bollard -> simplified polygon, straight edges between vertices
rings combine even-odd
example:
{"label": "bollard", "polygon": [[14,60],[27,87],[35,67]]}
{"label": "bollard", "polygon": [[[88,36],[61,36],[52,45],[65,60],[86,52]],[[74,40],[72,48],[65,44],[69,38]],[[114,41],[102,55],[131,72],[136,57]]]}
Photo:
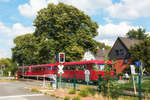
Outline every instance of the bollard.
{"label": "bollard", "polygon": [[58,74],[56,74],[56,87],[58,90]]}
{"label": "bollard", "polygon": [[73,80],[74,85],[74,89],[76,89],[76,76],[74,72],[74,82]]}
{"label": "bollard", "polygon": [[15,79],[18,80],[18,74],[15,74]]}

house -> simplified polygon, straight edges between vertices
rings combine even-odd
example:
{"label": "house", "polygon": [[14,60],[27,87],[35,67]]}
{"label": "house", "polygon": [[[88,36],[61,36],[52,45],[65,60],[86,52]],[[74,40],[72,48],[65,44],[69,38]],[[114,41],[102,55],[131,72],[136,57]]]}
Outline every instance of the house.
{"label": "house", "polygon": [[129,50],[130,48],[136,44],[137,44],[141,41],[132,38],[122,37],[118,37],[113,46],[108,55],[110,59],[115,60],[116,64],[115,63],[116,72],[118,73],[122,72],[125,68],[131,64],[133,60],[130,55]]}
{"label": "house", "polygon": [[90,60],[104,60],[105,56],[108,55],[108,54],[110,50],[98,49],[96,54],[95,55],[93,54],[89,51],[85,52],[83,59],[83,60],[87,60],[85,61]]}

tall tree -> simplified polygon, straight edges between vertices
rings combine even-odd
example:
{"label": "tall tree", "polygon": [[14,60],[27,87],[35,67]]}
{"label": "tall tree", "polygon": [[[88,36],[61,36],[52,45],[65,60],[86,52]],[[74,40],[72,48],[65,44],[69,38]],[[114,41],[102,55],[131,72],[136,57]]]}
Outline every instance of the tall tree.
{"label": "tall tree", "polygon": [[15,61],[20,65],[24,65],[37,64],[39,60],[39,56],[38,58],[39,52],[37,51],[38,49],[37,42],[35,37],[31,34],[24,34],[26,35],[19,36],[14,39],[14,43],[17,45],[13,48],[12,49],[12,57],[13,61]]}
{"label": "tall tree", "polygon": [[[84,52],[90,48],[94,48],[90,51],[95,52],[96,52],[96,48],[98,45],[98,43],[93,39],[98,33],[97,31],[98,25],[90,19],[90,17],[83,12],[72,6],[69,6],[65,4],[61,3],[57,4],[59,5],[49,4],[47,8],[45,8],[39,11],[37,16],[34,22],[35,29],[34,36],[39,38],[40,39],[42,39],[42,41],[40,40],[41,44],[43,44],[43,40],[46,45],[48,41],[52,41],[51,44],[51,46],[47,46],[47,50],[49,49],[53,50],[51,52],[52,54],[50,59],[54,58],[55,54],[56,54],[59,52],[65,52],[66,54],[66,60],[69,61],[73,61],[82,59]],[[42,52],[41,57],[46,57],[47,53],[43,53]],[[42,50],[46,50],[44,48],[44,46]],[[45,43],[45,40],[49,40],[47,41]]]}
{"label": "tall tree", "polygon": [[145,39],[147,36],[147,34],[145,34],[145,29],[140,28],[136,30],[133,29],[129,31],[126,35],[127,35],[127,37],[136,39],[141,40]]}
{"label": "tall tree", "polygon": [[142,42],[132,47],[131,47],[130,51],[129,51],[131,55],[134,59],[135,61],[139,61],[143,63],[145,68],[147,69],[145,70],[150,72],[150,66],[149,68],[150,64],[150,60],[149,62],[150,56],[150,51],[149,53],[150,49],[150,37],[145,39],[142,41]]}
{"label": "tall tree", "polygon": [[140,43],[131,47],[129,51],[131,55],[132,59],[133,57],[135,61],[141,61],[144,65],[147,71],[150,71],[150,66],[149,68],[150,64],[150,60],[149,62],[150,56],[150,51],[149,53],[150,47],[150,37],[146,34],[145,33],[145,29],[138,28],[140,29],[136,30],[132,30],[134,29],[130,30],[126,35],[130,38],[133,38],[141,41]]}
{"label": "tall tree", "polygon": [[[12,59],[8,58],[3,58],[1,59],[0,60],[0,69],[3,65],[4,66],[3,71],[3,75],[8,75],[8,72],[11,72],[11,75],[14,75],[16,73],[17,69],[17,64],[14,62],[12,62]],[[0,71],[0,73],[1,73],[1,72]]]}

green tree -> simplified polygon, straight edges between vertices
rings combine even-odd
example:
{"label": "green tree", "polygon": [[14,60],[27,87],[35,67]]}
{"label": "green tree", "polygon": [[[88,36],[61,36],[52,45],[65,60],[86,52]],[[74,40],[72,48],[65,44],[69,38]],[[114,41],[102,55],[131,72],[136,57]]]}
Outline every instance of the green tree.
{"label": "green tree", "polygon": [[15,61],[20,65],[24,65],[22,64],[26,65],[37,64],[39,62],[39,58],[38,55],[39,57],[39,52],[37,50],[39,49],[37,49],[38,47],[36,39],[32,34],[24,34],[26,35],[19,36],[14,39],[14,42],[16,46],[13,48],[12,49],[12,57],[13,61]]}
{"label": "green tree", "polygon": [[17,70],[17,64],[15,62],[11,62],[13,61],[9,58],[3,58],[1,59],[0,60],[0,66],[5,66],[3,70],[3,74],[6,75],[8,75],[8,71],[9,73],[10,71],[13,76],[16,72]]}
{"label": "green tree", "polygon": [[[57,4],[59,5],[49,4],[48,7],[43,9],[39,11],[37,16],[34,22],[35,29],[34,36],[40,39],[43,39],[42,41],[40,40],[41,44],[43,44],[43,40],[46,45],[48,41],[52,41],[50,46],[47,46],[47,50],[51,49],[51,58],[49,58],[51,62],[57,52],[65,52],[66,54],[66,61],[74,61],[82,59],[84,52],[88,50],[89,48],[93,48],[91,51],[95,53],[97,49],[95,48],[98,46],[98,42],[95,42],[97,41],[93,39],[98,33],[97,31],[98,25],[90,19],[90,17],[83,12],[72,6],[69,6],[65,4],[61,3]],[[47,53],[44,53],[44,52],[39,56],[42,57],[46,57]],[[44,40],[49,40],[45,42]],[[45,50],[44,48],[43,46],[43,50]]]}
{"label": "green tree", "polygon": [[133,29],[131,30],[127,33],[126,34],[127,37],[132,38],[139,40],[143,40],[144,39],[149,35],[145,34],[145,29],[140,28],[136,30]]}
{"label": "green tree", "polygon": [[139,61],[143,63],[147,71],[150,71],[149,65],[150,67],[150,60],[149,62],[150,56],[150,52],[149,54],[150,46],[150,37],[146,34],[144,33],[146,32],[145,29],[138,28],[140,29],[136,30],[131,30],[126,34],[129,38],[133,38],[141,41],[140,42],[140,43],[131,47],[129,51],[129,54],[130,52],[132,58],[136,61]]}
{"label": "green tree", "polygon": [[139,61],[143,63],[145,68],[147,69],[145,70],[150,72],[150,66],[149,68],[150,64],[150,60],[149,62],[150,56],[150,51],[149,53],[150,49],[150,37],[146,39],[145,39],[140,43],[139,44],[132,47],[131,47],[130,51],[129,51],[131,55],[134,59],[135,61]]}

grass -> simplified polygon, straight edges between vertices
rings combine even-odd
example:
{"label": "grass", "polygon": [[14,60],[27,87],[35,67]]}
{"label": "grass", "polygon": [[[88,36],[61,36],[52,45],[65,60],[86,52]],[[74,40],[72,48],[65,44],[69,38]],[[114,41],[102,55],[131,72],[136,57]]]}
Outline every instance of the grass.
{"label": "grass", "polygon": [[80,90],[79,95],[82,97],[87,97],[89,94],[89,92],[87,88],[84,88]]}
{"label": "grass", "polygon": [[72,88],[74,89],[71,89],[69,90],[69,94],[76,94],[76,89]]}
{"label": "grass", "polygon": [[38,92],[39,93],[41,91],[37,90],[39,89],[33,88],[30,90],[33,92]]}
{"label": "grass", "polygon": [[71,97],[70,96],[66,96],[65,95],[64,100],[71,100]]}
{"label": "grass", "polygon": [[[142,90],[145,90],[150,91],[150,81],[146,81],[142,82],[141,87],[142,85]],[[134,88],[133,85],[133,81],[128,82],[130,83],[120,84],[120,87],[125,88],[123,89],[128,88],[134,89],[132,88]],[[136,88],[138,88],[138,83],[136,83]]]}
{"label": "grass", "polygon": [[80,96],[76,96],[71,100],[81,100],[81,97]]}

